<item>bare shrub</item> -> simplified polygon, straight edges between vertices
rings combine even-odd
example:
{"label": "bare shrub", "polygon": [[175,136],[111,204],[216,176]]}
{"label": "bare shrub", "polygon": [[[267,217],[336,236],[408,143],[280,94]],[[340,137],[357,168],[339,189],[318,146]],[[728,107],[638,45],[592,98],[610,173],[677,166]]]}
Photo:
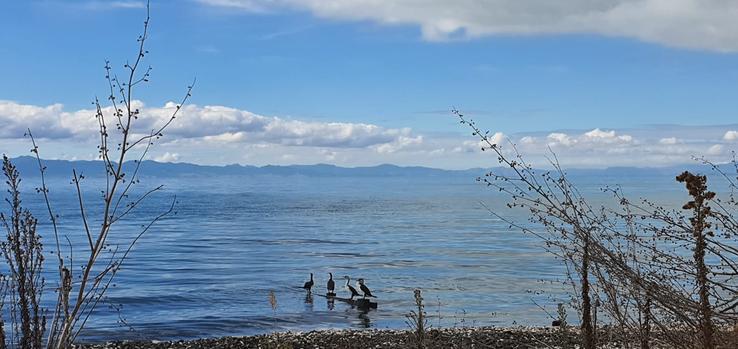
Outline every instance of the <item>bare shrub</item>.
{"label": "bare shrub", "polygon": [[[18,301],[12,303],[11,315],[17,310],[20,315],[19,328],[14,332],[20,339],[14,341],[24,348],[42,348],[44,327],[48,328],[46,348],[69,348],[82,332],[97,306],[105,300],[105,295],[136,244],[157,222],[173,212],[176,196],[162,212],[156,214],[129,238],[119,236],[111,242],[110,236],[119,232],[114,227],[133,214],[142,203],[163,189],[161,185],[150,189],[134,190],[140,183],[139,175],[142,163],[155,141],[160,139],[191,95],[192,85],[188,86],[185,94],[172,110],[170,117],[153,129],[141,129],[136,127],[142,112],[133,104],[136,89],[150,80],[151,67],[143,69],[143,61],[148,52],[146,48],[150,18],[148,5],[142,33],[138,38],[136,55],[132,61],[124,64],[120,79],[108,61],[104,67],[108,90],[106,101],[94,100],[99,143],[97,147],[101,167],[104,171],[105,185],[100,190],[102,200],[101,215],[96,218],[90,216],[83,188],[85,176],[73,169],[71,176],[82,225],[75,234],[82,233],[87,242],[80,246],[73,245],[65,232],[61,232],[58,224],[59,216],[55,214],[49,198],[44,166],[34,137],[30,130],[27,134],[33,146],[32,151],[37,161],[41,183],[37,190],[43,196],[52,231],[53,253],[57,258],[58,280],[56,303],[50,313],[51,321],[47,327],[45,314],[38,305],[44,282],[39,276],[43,263],[42,245],[36,231],[36,219],[26,211],[21,211],[17,188],[18,175],[6,157],[4,169],[9,180],[11,196],[11,215],[7,218],[1,216],[8,232],[8,241],[3,247],[11,272],[8,290]],[[75,261],[73,253],[83,256],[83,265],[76,269],[71,267]],[[62,249],[62,239],[69,245]]]}
{"label": "bare shrub", "polygon": [[[583,348],[594,348],[596,344],[593,304],[601,304],[604,320],[618,328],[623,335],[636,335],[641,349],[656,345],[680,348],[714,348],[726,342],[723,329],[732,327],[737,323],[738,293],[738,223],[735,218],[738,205],[735,196],[738,178],[717,166],[702,160],[726,180],[728,194],[722,199],[707,189],[707,177],[684,172],[675,179],[685,184],[691,200],[681,208],[665,208],[645,198],[635,202],[625,197],[620,189],[609,187],[602,189],[614,197],[614,205],[592,205],[570,181],[553,153],[548,157],[551,170],[539,170],[528,164],[512,142],[504,146],[495,143],[471,120],[458,111],[454,110],[461,123],[469,126],[482,143],[481,151],[492,151],[501,167],[485,174],[478,181],[508,197],[508,207],[522,209],[529,213],[529,224],[511,220],[499,212],[489,212],[516,228],[540,238],[548,251],[555,255],[566,266],[568,282],[580,316],[581,338]],[[738,167],[734,156],[732,164],[738,175]]]}
{"label": "bare shrub", "polygon": [[[43,249],[40,237],[37,233],[37,220],[28,210],[23,208],[20,193],[21,178],[19,173],[7,156],[3,156],[2,172],[6,179],[9,197],[5,199],[9,206],[9,215],[0,212],[0,220],[6,232],[6,239],[0,243],[0,247],[8,267],[8,279],[3,281],[3,304],[9,290],[10,313],[13,330],[13,336],[9,338],[12,346],[23,348],[41,348],[42,344],[46,321],[44,310],[39,306],[45,282],[41,274],[43,260]],[[0,328],[1,336],[4,344],[5,338],[4,329]]]}
{"label": "bare shrub", "polygon": [[429,326],[425,309],[424,300],[420,289],[414,289],[414,298],[416,309],[411,311],[406,317],[406,323],[411,330],[410,335],[410,342],[412,346],[418,349],[426,348],[428,337],[427,331]]}

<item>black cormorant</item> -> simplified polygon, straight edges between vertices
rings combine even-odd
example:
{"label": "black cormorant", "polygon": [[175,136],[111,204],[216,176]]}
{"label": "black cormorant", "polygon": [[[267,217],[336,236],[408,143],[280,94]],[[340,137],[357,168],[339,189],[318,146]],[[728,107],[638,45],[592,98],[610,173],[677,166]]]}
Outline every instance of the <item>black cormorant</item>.
{"label": "black cormorant", "polygon": [[313,277],[313,273],[310,273],[310,280],[306,282],[305,283],[303,287],[305,289],[308,291],[310,291],[314,284]]}
{"label": "black cormorant", "polygon": [[364,294],[364,298],[368,297],[372,297],[375,298],[377,297],[373,296],[369,288],[364,284],[364,279],[362,278],[360,278],[357,280],[358,282],[361,290]]}
{"label": "black cormorant", "polygon": [[327,290],[328,294],[335,294],[335,283],[333,279],[332,273],[329,273],[329,279],[327,282]]}
{"label": "black cormorant", "polygon": [[343,277],[347,279],[346,286],[346,287],[351,294],[350,300],[351,299],[352,301],[355,296],[359,296],[359,294],[354,287],[350,285],[350,278],[349,276],[345,276]]}

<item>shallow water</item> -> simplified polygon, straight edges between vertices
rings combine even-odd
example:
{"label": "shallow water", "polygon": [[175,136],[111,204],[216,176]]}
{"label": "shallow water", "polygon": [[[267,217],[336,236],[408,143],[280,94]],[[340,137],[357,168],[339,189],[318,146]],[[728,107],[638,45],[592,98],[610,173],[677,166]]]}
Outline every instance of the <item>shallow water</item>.
{"label": "shallow water", "polygon": [[[141,207],[140,213],[120,225],[111,235],[113,242],[126,240],[147,219],[164,210],[176,194],[176,214],[164,219],[139,242],[108,294],[107,304],[121,305],[119,312],[100,305],[81,340],[88,341],[119,339],[180,339],[265,333],[276,330],[305,330],[327,328],[405,328],[405,316],[413,307],[413,289],[422,288],[432,326],[508,325],[513,324],[543,325],[551,321],[536,303],[554,313],[557,300],[563,297],[560,284],[555,281],[563,276],[562,267],[543,251],[535,238],[522,234],[490,215],[480,203],[525,222],[523,213],[504,209],[504,199],[475,182],[473,178],[445,177],[419,178],[328,178],[263,176],[259,177],[174,178],[143,178],[144,187],[165,184],[167,189]],[[606,199],[598,189],[605,184],[619,183],[633,196],[644,195],[671,203],[683,199],[680,187],[669,178],[651,177],[634,179],[610,178],[579,178],[580,190],[597,201]],[[339,301],[332,305],[316,294],[323,294],[329,271],[336,275],[337,293],[345,296],[343,275],[364,279],[378,297],[379,308],[365,313]],[[62,230],[76,245],[75,260],[83,255],[85,242],[69,180],[53,179],[50,183],[54,207],[61,216]],[[91,180],[84,184],[86,201],[91,206],[100,201],[97,186],[103,183]],[[43,219],[39,196],[31,191],[33,179],[26,185],[26,203]],[[309,303],[300,287],[307,280],[310,272],[315,273],[315,294]],[[275,312],[269,305],[269,291],[274,290],[279,305]],[[47,288],[47,295],[52,293],[53,281]],[[122,317],[129,326],[119,324]],[[47,249],[53,247],[47,238]]]}

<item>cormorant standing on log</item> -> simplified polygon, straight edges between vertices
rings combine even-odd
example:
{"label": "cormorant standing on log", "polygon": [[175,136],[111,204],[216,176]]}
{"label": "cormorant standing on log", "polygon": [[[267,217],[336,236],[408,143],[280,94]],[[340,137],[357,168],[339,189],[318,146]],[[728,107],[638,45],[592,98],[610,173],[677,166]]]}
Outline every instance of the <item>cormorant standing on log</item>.
{"label": "cormorant standing on log", "polygon": [[310,292],[312,287],[313,287],[314,283],[313,278],[313,273],[310,273],[310,280],[306,282],[305,283],[303,287],[305,289],[309,292]]}
{"label": "cormorant standing on log", "polygon": [[359,296],[359,294],[354,287],[350,285],[350,278],[349,276],[345,276],[343,277],[347,279],[346,286],[346,287],[351,294],[350,300],[351,299],[352,301],[355,296]]}
{"label": "cormorant standing on log", "polygon": [[364,279],[359,277],[358,282],[361,290],[364,294],[364,298],[369,297],[371,297],[376,298],[376,297],[372,295],[370,290],[364,283]]}
{"label": "cormorant standing on log", "polygon": [[335,283],[333,279],[332,273],[329,273],[329,279],[327,282],[327,291],[329,295],[334,294],[335,294]]}

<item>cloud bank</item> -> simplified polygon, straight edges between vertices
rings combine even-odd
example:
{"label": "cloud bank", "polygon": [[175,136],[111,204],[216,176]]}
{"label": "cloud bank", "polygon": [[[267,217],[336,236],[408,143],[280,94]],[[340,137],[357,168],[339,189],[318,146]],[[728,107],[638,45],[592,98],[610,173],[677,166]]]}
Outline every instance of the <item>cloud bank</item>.
{"label": "cloud bank", "polygon": [[254,12],[264,12],[284,10],[308,11],[319,17],[341,20],[370,21],[393,25],[415,25],[419,27],[425,40],[439,41],[457,38],[476,38],[490,35],[587,34],[632,38],[668,46],[716,51],[738,51],[738,2],[721,0],[534,0],[527,1],[513,0],[381,0],[198,0],[206,5],[237,8]]}
{"label": "cloud bank", "polygon": [[[389,128],[367,123],[312,121],[261,115],[245,110],[223,106],[185,105],[165,133],[165,137],[150,155],[151,159],[164,162],[188,162],[204,164],[301,164],[330,163],[346,166],[361,166],[388,163],[446,168],[495,167],[495,158],[481,151],[482,145],[460,126],[449,133],[419,133],[409,128]],[[692,156],[709,156],[718,161],[728,160],[731,151],[738,149],[738,125],[698,126],[659,125],[637,129],[621,130],[595,128],[588,130],[561,130],[546,132],[505,134],[501,132],[490,133],[490,139],[509,152],[513,144],[533,164],[545,167],[552,150],[564,166],[574,167],[645,166],[662,166],[690,163]],[[89,151],[95,149],[97,126],[93,110],[66,110],[62,104],[39,106],[0,100],[0,151],[14,156],[27,154],[30,145],[23,135],[29,127],[41,141],[46,157],[69,159],[91,159],[96,156]],[[148,106],[137,100],[133,107],[142,110],[134,131],[141,136],[165,123],[177,106],[170,102],[162,106]],[[109,116],[113,110],[105,109]]]}
{"label": "cloud bank", "polygon": [[[409,128],[398,129],[386,128],[371,124],[359,123],[305,121],[258,115],[248,111],[222,106],[209,106],[187,105],[180,110],[176,119],[166,130],[167,135],[177,139],[198,139],[212,143],[258,143],[316,147],[359,148],[376,147],[384,152],[393,152],[408,146],[422,143],[422,137],[412,135]],[[63,105],[35,106],[0,100],[0,138],[21,138],[29,127],[39,136],[52,139],[64,139],[68,138],[89,139],[97,134],[97,124],[94,118],[95,110],[64,111]],[[147,107],[140,101],[133,101],[133,107],[142,111],[136,123],[135,133],[146,134],[166,123],[176,108],[176,103],[170,102],[161,107]],[[112,115],[113,111],[112,107],[103,109],[104,115]],[[108,123],[113,121],[111,116]]]}

